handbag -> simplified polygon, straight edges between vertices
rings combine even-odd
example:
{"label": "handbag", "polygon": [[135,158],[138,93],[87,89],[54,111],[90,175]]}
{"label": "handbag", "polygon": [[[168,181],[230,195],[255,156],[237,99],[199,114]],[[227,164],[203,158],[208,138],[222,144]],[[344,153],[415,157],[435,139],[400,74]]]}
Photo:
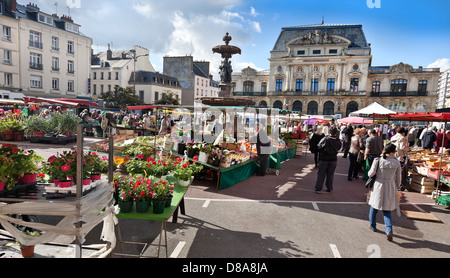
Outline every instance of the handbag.
{"label": "handbag", "polygon": [[[372,189],[372,188],[374,184],[376,179],[376,175],[372,176],[374,177],[369,177],[369,178],[366,183],[365,185],[366,189],[370,189],[368,190]],[[377,166],[377,170],[378,172],[379,162],[379,158],[378,160]]]}
{"label": "handbag", "polygon": [[358,154],[357,158],[357,162],[360,163],[363,161],[364,161],[364,153],[360,151]]}

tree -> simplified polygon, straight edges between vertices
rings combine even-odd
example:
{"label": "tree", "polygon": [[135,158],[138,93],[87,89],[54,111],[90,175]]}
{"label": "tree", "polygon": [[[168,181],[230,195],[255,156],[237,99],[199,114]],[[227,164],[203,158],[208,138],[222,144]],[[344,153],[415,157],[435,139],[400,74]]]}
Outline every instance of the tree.
{"label": "tree", "polygon": [[173,97],[173,93],[171,92],[167,93],[163,93],[161,99],[155,102],[155,104],[159,104],[164,105],[164,104],[171,105],[179,105],[179,101],[178,99]]}
{"label": "tree", "polygon": [[116,85],[113,89],[115,90],[100,94],[100,99],[104,100],[109,107],[117,107],[115,108],[123,109],[129,106],[141,105],[143,102],[135,93],[134,88],[132,87],[123,88]]}

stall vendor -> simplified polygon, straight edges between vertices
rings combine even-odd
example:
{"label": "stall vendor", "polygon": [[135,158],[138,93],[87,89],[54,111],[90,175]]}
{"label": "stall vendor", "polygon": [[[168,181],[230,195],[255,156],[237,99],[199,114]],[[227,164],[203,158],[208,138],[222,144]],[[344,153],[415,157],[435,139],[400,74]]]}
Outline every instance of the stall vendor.
{"label": "stall vendor", "polygon": [[259,129],[259,125],[257,125],[257,141],[256,145],[257,153],[259,161],[259,171],[255,174],[258,176],[265,176],[269,159],[269,157],[271,153],[271,143],[269,138],[266,132],[266,130],[261,130]]}

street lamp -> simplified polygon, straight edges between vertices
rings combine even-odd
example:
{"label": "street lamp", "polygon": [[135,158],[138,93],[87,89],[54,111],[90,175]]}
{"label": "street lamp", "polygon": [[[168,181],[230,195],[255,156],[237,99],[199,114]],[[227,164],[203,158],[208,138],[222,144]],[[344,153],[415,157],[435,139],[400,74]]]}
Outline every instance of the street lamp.
{"label": "street lamp", "polygon": [[136,62],[139,57],[148,56],[149,56],[149,54],[145,54],[136,56],[136,51],[135,49],[131,49],[130,52],[131,52],[134,63],[134,90],[136,95]]}

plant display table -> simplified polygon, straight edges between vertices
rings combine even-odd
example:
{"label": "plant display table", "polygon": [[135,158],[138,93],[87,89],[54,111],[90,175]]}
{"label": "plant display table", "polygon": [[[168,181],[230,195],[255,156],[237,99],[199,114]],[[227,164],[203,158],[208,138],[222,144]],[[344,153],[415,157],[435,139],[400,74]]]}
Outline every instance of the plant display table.
{"label": "plant display table", "polygon": [[[189,187],[183,187],[176,184],[174,189],[172,202],[170,207],[165,207],[163,214],[157,214],[153,213],[151,208],[148,212],[142,213],[137,213],[134,204],[132,211],[128,213],[121,213],[119,212],[116,216],[119,218],[126,218],[146,220],[155,221],[161,221],[161,226],[159,236],[158,244],[151,244],[147,243],[135,242],[123,241],[122,238],[119,221],[117,223],[119,243],[120,243],[121,253],[113,253],[120,256],[143,257],[155,257],[153,256],[143,256],[142,254],[146,249],[148,245],[158,247],[157,252],[157,256],[159,259],[161,246],[166,249],[166,258],[168,257],[167,244],[166,222],[172,217],[173,219],[173,223],[176,223],[179,209],[180,208],[183,215],[185,214],[184,207],[184,197]],[[142,250],[141,254],[137,255],[129,254],[125,254],[123,250],[123,244],[131,244],[142,245],[144,246]],[[164,236],[164,243],[163,241]]]}

